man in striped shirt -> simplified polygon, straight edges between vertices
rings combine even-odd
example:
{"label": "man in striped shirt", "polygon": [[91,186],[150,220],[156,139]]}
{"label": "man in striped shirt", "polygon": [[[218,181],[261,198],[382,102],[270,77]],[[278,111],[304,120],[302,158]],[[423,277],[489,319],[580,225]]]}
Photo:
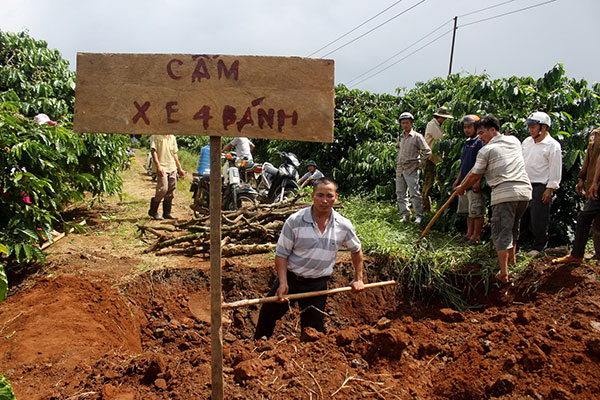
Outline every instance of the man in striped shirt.
{"label": "man in striped shirt", "polygon": [[[328,281],[333,271],[338,249],[344,245],[351,251],[351,258],[354,268],[354,278],[350,285],[356,291],[364,291],[363,274],[363,256],[359,239],[351,222],[332,209],[337,197],[337,184],[329,178],[322,178],[315,181],[312,197],[313,205],[296,212],[286,220],[277,244],[275,261],[278,277],[267,296],[279,296],[279,302],[262,304],[255,334],[255,340],[272,336],[277,321],[289,310],[287,294],[326,290]],[[309,326],[321,332],[325,331],[324,322],[326,295],[306,298],[298,300],[301,311],[301,323],[302,331]]]}
{"label": "man in striped shirt", "polygon": [[484,175],[492,190],[491,197],[492,215],[491,228],[493,241],[496,247],[500,266],[500,273],[495,277],[503,283],[509,283],[508,264],[516,264],[515,254],[521,219],[532,196],[532,187],[526,171],[520,142],[515,136],[501,135],[500,130],[500,124],[497,118],[492,115],[488,115],[477,124],[477,132],[484,145],[479,151],[470,176],[461,183],[455,190],[461,195]]}

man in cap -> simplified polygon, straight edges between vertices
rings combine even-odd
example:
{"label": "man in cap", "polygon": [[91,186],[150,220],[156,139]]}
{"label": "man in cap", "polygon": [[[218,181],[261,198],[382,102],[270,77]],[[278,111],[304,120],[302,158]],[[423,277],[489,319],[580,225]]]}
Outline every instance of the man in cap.
{"label": "man in cap", "polygon": [[299,184],[301,184],[301,188],[305,187],[309,183],[314,183],[318,179],[323,178],[324,176],[321,171],[317,169],[317,165],[315,161],[309,160],[306,165],[308,172],[301,177],[298,181]]}
{"label": "man in cap", "polygon": [[445,134],[441,126],[446,119],[454,119],[446,107],[440,107],[426,126],[425,135],[425,140],[432,152],[432,154],[429,159],[425,162],[423,182],[423,187],[422,200],[424,211],[429,213],[431,210],[431,205],[430,194],[435,180],[436,174],[435,167],[441,160],[440,156],[433,152],[435,142],[441,139]]}
{"label": "man in cap", "polygon": [[500,272],[496,275],[497,279],[503,283],[509,283],[508,264],[516,264],[516,242],[519,235],[520,221],[526,209],[531,196],[532,188],[526,172],[520,142],[516,137],[500,134],[500,122],[493,115],[489,115],[477,123],[477,134],[484,144],[477,154],[476,161],[469,176],[456,188],[456,192],[461,195],[484,175],[492,190],[491,195],[492,217],[491,223],[492,239],[496,247],[500,268]]}
{"label": "man in cap", "polygon": [[[480,236],[484,220],[484,214],[483,197],[480,188],[481,178],[475,182],[471,188],[466,191],[465,195],[459,196],[457,214],[467,216],[467,233],[465,238],[468,244],[473,245],[477,245],[481,243]],[[460,171],[453,185],[454,190],[463,181],[474,166],[478,152],[483,146],[483,142],[478,137],[476,133],[476,123],[480,121],[480,117],[473,114],[464,116],[461,120],[463,130],[467,138],[464,144],[460,159],[461,161]]]}
{"label": "man in cap", "polygon": [[403,132],[398,136],[396,147],[398,151],[396,175],[396,191],[399,210],[402,217],[402,222],[408,221],[410,216],[410,212],[408,208],[408,200],[407,191],[410,196],[411,202],[416,215],[415,222],[420,224],[424,214],[421,196],[419,192],[419,181],[418,170],[431,155],[431,150],[422,135],[412,129],[414,121],[413,115],[408,112],[403,112],[399,117],[400,124]]}
{"label": "man in cap", "polygon": [[529,115],[525,123],[528,127],[530,135],[522,142],[522,150],[526,170],[533,189],[532,198],[528,206],[531,231],[534,237],[531,250],[526,254],[532,257],[545,250],[548,240],[548,229],[553,190],[558,189],[561,180],[562,170],[562,157],[560,144],[549,134],[548,130],[551,125],[551,118],[544,112],[536,111]]}

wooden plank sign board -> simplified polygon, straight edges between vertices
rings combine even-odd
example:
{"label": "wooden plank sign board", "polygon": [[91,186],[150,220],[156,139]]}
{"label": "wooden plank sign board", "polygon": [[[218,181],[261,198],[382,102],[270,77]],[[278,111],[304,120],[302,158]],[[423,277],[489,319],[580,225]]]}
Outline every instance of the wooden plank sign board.
{"label": "wooden plank sign board", "polygon": [[78,133],[170,134],[179,135],[231,136],[323,142],[333,142],[334,88],[334,61],[294,57],[240,56],[223,55],[77,53],[76,93],[73,130]]}

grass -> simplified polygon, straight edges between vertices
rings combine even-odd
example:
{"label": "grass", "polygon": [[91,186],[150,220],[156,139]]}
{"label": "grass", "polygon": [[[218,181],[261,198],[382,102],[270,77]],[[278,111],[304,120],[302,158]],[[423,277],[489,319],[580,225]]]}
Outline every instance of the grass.
{"label": "grass", "polygon": [[[461,234],[451,235],[431,230],[418,246],[416,242],[421,232],[421,227],[414,223],[400,222],[400,218],[396,205],[373,200],[367,197],[356,196],[343,199],[344,208],[341,212],[352,221],[361,240],[365,254],[390,263],[398,281],[416,297],[441,297],[458,309],[463,310],[477,305],[468,304],[465,295],[482,287],[486,294],[494,274],[499,269],[496,252],[490,256],[489,246],[468,246],[461,242]],[[523,269],[531,259],[520,257],[517,266],[512,267],[515,271]]]}

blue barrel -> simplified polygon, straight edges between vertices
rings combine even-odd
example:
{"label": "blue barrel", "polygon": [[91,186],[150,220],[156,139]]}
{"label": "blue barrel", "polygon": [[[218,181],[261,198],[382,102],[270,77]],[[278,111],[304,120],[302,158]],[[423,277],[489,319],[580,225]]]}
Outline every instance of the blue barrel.
{"label": "blue barrel", "polygon": [[202,147],[198,164],[197,169],[197,173],[200,174],[209,174],[210,172],[210,144],[205,145],[207,146]]}

